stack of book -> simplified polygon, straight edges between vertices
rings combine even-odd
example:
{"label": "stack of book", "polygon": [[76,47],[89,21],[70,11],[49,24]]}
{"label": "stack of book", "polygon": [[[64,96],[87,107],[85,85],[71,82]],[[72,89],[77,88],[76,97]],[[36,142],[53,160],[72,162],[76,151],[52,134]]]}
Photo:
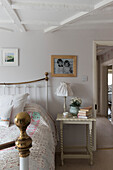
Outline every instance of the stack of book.
{"label": "stack of book", "polygon": [[80,109],[78,113],[78,118],[82,118],[86,119],[92,116],[92,106],[88,106],[90,107],[85,107]]}

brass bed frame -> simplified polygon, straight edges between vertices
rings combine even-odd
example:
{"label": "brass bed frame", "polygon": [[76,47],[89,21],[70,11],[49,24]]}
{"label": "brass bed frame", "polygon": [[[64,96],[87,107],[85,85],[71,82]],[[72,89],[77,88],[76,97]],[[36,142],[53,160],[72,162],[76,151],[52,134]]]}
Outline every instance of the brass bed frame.
{"label": "brass bed frame", "polygon": [[[48,79],[48,72],[45,72],[45,77],[43,78],[31,81],[24,82],[12,83],[0,83],[0,85],[9,85],[7,86],[13,85],[17,85],[26,84],[33,83],[45,80],[46,81],[48,81],[49,77]],[[12,142],[5,143],[0,145],[0,150],[4,149],[15,146],[15,141],[10,141]],[[26,129],[24,128],[24,124],[20,129],[20,133],[21,133],[21,129],[24,129],[24,133],[26,133]],[[25,117],[25,119],[26,119],[26,118]],[[27,124],[27,126],[28,126],[28,125]],[[18,148],[17,147],[17,149],[18,149]]]}

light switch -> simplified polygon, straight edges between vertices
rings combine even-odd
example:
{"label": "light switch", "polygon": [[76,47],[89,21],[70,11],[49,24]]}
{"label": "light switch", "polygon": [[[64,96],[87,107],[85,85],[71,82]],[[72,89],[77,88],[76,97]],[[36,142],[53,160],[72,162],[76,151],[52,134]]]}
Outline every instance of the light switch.
{"label": "light switch", "polygon": [[82,78],[82,82],[84,82],[88,81],[88,76],[87,75],[83,75]]}

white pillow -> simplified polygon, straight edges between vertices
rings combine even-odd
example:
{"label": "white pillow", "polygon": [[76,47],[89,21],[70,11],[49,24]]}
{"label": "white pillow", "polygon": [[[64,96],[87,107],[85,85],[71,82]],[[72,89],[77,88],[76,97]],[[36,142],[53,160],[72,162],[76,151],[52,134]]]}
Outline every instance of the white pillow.
{"label": "white pillow", "polygon": [[13,104],[13,109],[11,117],[11,123],[14,123],[14,119],[17,114],[18,113],[23,112],[25,104],[27,100],[28,95],[30,94],[26,93],[24,94],[12,95],[13,97],[12,106]]}
{"label": "white pillow", "polygon": [[0,108],[5,107],[12,104],[12,95],[1,95],[0,98]]}
{"label": "white pillow", "polygon": [[11,105],[9,106],[5,107],[7,106],[2,107],[4,106],[0,107],[0,126],[4,126],[9,127],[10,121],[10,119],[12,111],[13,106]]}

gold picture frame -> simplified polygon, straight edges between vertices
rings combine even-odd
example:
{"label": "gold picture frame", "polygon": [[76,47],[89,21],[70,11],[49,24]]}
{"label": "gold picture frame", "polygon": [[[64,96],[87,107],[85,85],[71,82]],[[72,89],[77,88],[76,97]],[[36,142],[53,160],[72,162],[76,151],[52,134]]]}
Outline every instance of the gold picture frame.
{"label": "gold picture frame", "polygon": [[51,73],[52,77],[76,77],[77,75],[77,70],[76,72],[77,68],[77,56],[73,55],[52,55],[51,58]]}

